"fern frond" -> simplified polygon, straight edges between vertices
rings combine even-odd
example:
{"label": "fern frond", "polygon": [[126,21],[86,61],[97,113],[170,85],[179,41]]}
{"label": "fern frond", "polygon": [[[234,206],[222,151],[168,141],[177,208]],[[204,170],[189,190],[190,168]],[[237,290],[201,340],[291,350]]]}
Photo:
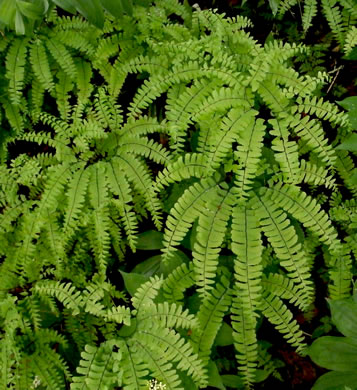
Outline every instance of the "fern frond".
{"label": "fern frond", "polygon": [[328,188],[335,190],[337,189],[334,176],[328,175],[328,171],[325,167],[316,165],[305,160],[300,160],[300,177],[296,182],[304,182],[316,186],[323,185]]}
{"label": "fern frond", "polygon": [[121,364],[123,372],[123,383],[125,390],[139,390],[143,389],[147,387],[147,380],[146,378],[150,371],[147,368],[147,364],[144,364],[143,360],[140,354],[135,353],[135,345],[130,339],[124,341],[122,340],[118,340],[118,345],[122,354]]}
{"label": "fern frond", "polygon": [[150,306],[149,308],[142,307],[137,316],[138,320],[147,322],[148,326],[153,322],[159,325],[164,328],[172,328],[177,327],[185,329],[190,329],[197,328],[198,326],[197,320],[194,315],[190,314],[187,309],[183,310],[182,306],[174,304],[173,302],[170,306],[168,302],[164,302],[157,305]]}
{"label": "fern frond", "polygon": [[77,372],[82,376],[74,376],[70,389],[73,390],[88,390],[109,389],[118,383],[118,375],[114,370],[114,364],[120,360],[121,356],[120,352],[113,352],[113,347],[112,342],[108,341],[101,344],[98,348],[90,345],[86,345],[84,350],[81,354],[81,359],[77,368]]}
{"label": "fern frond", "polygon": [[39,40],[32,43],[30,49],[30,60],[34,74],[45,89],[51,92],[54,88],[53,78],[51,73],[47,55],[45,47],[43,43]]}
{"label": "fern frond", "polygon": [[96,112],[95,116],[96,120],[100,122],[103,127],[107,127],[114,131],[118,130],[123,120],[122,116],[122,112],[119,105],[117,105],[115,101],[111,96],[107,94],[104,88],[100,88],[96,95],[95,104],[94,102],[95,108],[95,112]]}
{"label": "fern frond", "polygon": [[187,265],[183,263],[172,271],[165,279],[162,285],[162,288],[165,299],[170,303],[179,302],[183,300],[184,296],[183,292],[188,288],[194,285],[195,281],[194,279],[193,264],[191,263]]}
{"label": "fern frond", "polygon": [[312,26],[312,19],[316,16],[317,12],[317,0],[305,0],[304,2],[304,6],[302,19],[303,29],[305,33],[306,33],[308,29]]}
{"label": "fern frond", "polygon": [[123,174],[117,161],[113,160],[106,164],[106,173],[109,186],[113,194],[119,196],[119,200],[113,199],[111,202],[119,212],[121,216],[125,231],[128,237],[129,244],[132,250],[135,250],[136,237],[138,226],[137,216],[136,215],[131,204],[132,200],[131,192],[129,184]]}
{"label": "fern frond", "polygon": [[22,114],[18,106],[12,104],[8,101],[4,99],[0,99],[1,102],[5,111],[5,115],[10,125],[14,131],[15,135],[19,135],[23,134],[25,128],[24,123],[24,119]]}
{"label": "fern frond", "polygon": [[168,186],[172,183],[181,181],[192,177],[201,178],[206,176],[206,158],[203,154],[189,153],[185,153],[184,155],[179,157],[176,161],[169,163],[163,170],[158,173],[156,180],[154,184],[154,190],[157,192],[161,190],[166,186]]}
{"label": "fern frond", "polygon": [[234,154],[240,165],[240,168],[236,174],[235,179],[235,188],[238,197],[238,201],[241,202],[248,197],[248,193],[257,170],[263,144],[262,143],[266,127],[263,123],[263,119],[258,119],[250,122],[243,132],[239,134],[238,140],[239,144],[238,149]]}
{"label": "fern frond", "polygon": [[288,342],[297,349],[298,352],[302,352],[306,346],[304,342],[304,337],[302,332],[299,327],[298,323],[293,319],[293,315],[283,302],[277,297],[270,294],[263,294],[261,302],[261,309],[263,313],[267,318],[276,328],[280,332],[281,332]]}
{"label": "fern frond", "polygon": [[276,137],[272,140],[272,150],[274,150],[274,156],[279,165],[283,175],[284,182],[289,183],[297,183],[297,178],[300,172],[299,165],[297,145],[295,142],[289,141],[289,133],[287,129],[288,121],[280,120],[273,119],[269,121],[273,128],[270,132],[271,136],[272,135]]}
{"label": "fern frond", "polygon": [[71,310],[74,316],[80,314],[80,308],[82,304],[81,292],[77,290],[71,283],[63,283],[51,281],[44,281],[35,285],[34,289],[39,295],[44,294],[49,295],[55,297],[66,307]]}
{"label": "fern frond", "polygon": [[74,173],[72,181],[69,185],[69,189],[67,193],[68,201],[68,206],[65,215],[63,230],[65,234],[68,234],[69,232],[74,230],[78,222],[79,217],[81,213],[89,180],[89,176],[90,172],[88,169],[79,169]]}
{"label": "fern frond", "polygon": [[296,112],[307,114],[315,115],[320,119],[328,120],[334,125],[348,126],[348,118],[346,114],[340,111],[337,105],[335,105],[326,101],[322,98],[318,99],[315,95],[312,99],[308,97],[304,99],[300,97],[297,98],[297,104],[293,106],[291,110],[293,114]]}
{"label": "fern frond", "polygon": [[159,164],[167,165],[171,161],[171,156],[169,152],[159,144],[152,140],[148,140],[144,138],[134,137],[123,137],[117,149],[117,153],[120,154],[120,152],[131,154],[136,154],[150,159],[154,161]]}
{"label": "fern frond", "polygon": [[210,291],[213,287],[218,265],[218,259],[222,244],[225,237],[228,221],[230,217],[232,207],[235,202],[235,198],[232,193],[226,188],[217,188],[216,196],[206,202],[206,211],[199,216],[197,228],[197,236],[193,248],[193,260],[196,283],[198,287],[198,291],[203,302],[210,296]]}
{"label": "fern frond", "polygon": [[153,300],[157,296],[159,288],[160,288],[163,282],[163,278],[156,275],[150,278],[150,280],[140,286],[135,293],[134,297],[132,299],[132,303],[135,308],[140,312],[141,307],[145,308],[150,307],[154,305]]}
{"label": "fern frond", "polygon": [[260,224],[264,233],[272,246],[281,264],[289,273],[289,277],[293,279],[300,289],[301,293],[305,298],[305,302],[306,306],[310,305],[313,291],[310,276],[310,272],[309,265],[306,261],[306,255],[301,245],[298,241],[298,237],[294,228],[289,222],[287,214],[279,208],[279,206],[263,196],[255,200],[261,207],[258,212],[260,216]]}
{"label": "fern frond", "polygon": [[344,51],[346,55],[347,55],[352,52],[353,49],[356,45],[357,47],[357,27],[353,26],[351,26],[350,30],[347,32],[345,40],[345,44],[343,48]]}
{"label": "fern frond", "polygon": [[15,105],[19,105],[24,85],[25,68],[26,60],[27,48],[28,40],[26,39],[18,38],[13,40],[7,54],[6,59],[6,71],[5,76],[9,81],[9,92],[11,103]]}
{"label": "fern frond", "polygon": [[73,88],[73,84],[72,80],[66,73],[62,72],[58,72],[57,76],[58,78],[58,82],[56,85],[56,101],[58,106],[58,110],[62,120],[67,121],[71,113],[71,107],[69,103],[69,93]]}
{"label": "fern frond", "polygon": [[183,390],[181,381],[177,373],[173,368],[172,363],[167,360],[165,356],[158,356],[157,351],[152,351],[149,347],[142,343],[137,340],[132,344],[131,349],[134,353],[140,355],[142,359],[146,361],[146,365],[150,370],[155,378],[156,379],[165,384],[165,389],[179,390]]}
{"label": "fern frond", "polygon": [[265,292],[269,293],[280,298],[289,300],[289,303],[293,304],[297,306],[303,311],[306,307],[306,303],[304,291],[301,291],[301,288],[294,283],[293,280],[281,274],[273,273],[269,273],[267,277],[263,276],[262,282],[262,286]]}
{"label": "fern frond", "polygon": [[199,216],[202,211],[206,209],[205,205],[205,201],[216,189],[217,183],[212,179],[203,179],[201,182],[191,185],[178,200],[171,210],[166,222],[163,241],[165,247],[162,250],[163,254],[162,257],[162,261],[167,261],[171,256],[175,246],[176,246],[182,241],[193,222]]}
{"label": "fern frond", "polygon": [[141,343],[154,352],[166,356],[166,361],[173,362],[177,362],[177,368],[186,371],[196,383],[202,386],[205,386],[207,382],[207,375],[202,362],[194,351],[190,344],[185,341],[180,335],[169,329],[159,327],[155,324],[151,328],[147,328],[144,321],[142,328],[139,324],[137,330],[132,339]]}
{"label": "fern frond", "polygon": [[192,332],[192,340],[200,358],[207,362],[211,351],[211,349],[217,334],[222,324],[224,315],[225,315],[230,305],[231,299],[231,292],[228,279],[222,277],[219,284],[218,282],[215,287],[209,291],[201,305],[197,314],[197,318],[200,326]]}
{"label": "fern frond", "polygon": [[74,62],[77,70],[77,76],[75,80],[77,84],[78,90],[78,104],[86,104],[93,90],[93,86],[91,82],[92,74],[92,68],[90,63],[84,60],[78,59]]}
{"label": "fern frond", "polygon": [[353,276],[352,267],[352,262],[349,245],[344,244],[342,248],[341,252],[339,256],[331,256],[328,262],[330,278],[329,289],[330,298],[335,300],[347,298],[351,296],[351,289]]}
{"label": "fern frond", "polygon": [[65,74],[70,77],[72,81],[75,81],[77,76],[77,69],[70,53],[64,45],[53,37],[45,41],[47,48],[52,56],[57,62],[60,66]]}
{"label": "fern frond", "polygon": [[137,191],[142,195],[145,200],[146,205],[152,216],[153,221],[158,230],[160,230],[162,225],[161,206],[159,200],[153,190],[152,185],[152,180],[149,174],[145,165],[139,160],[134,158],[130,155],[124,152],[112,159],[117,161],[121,169],[131,182]]}
{"label": "fern frond", "polygon": [[321,161],[327,164],[331,167],[334,165],[336,158],[335,151],[329,143],[325,135],[325,132],[320,122],[314,119],[311,119],[308,115],[302,118],[300,115],[295,115],[292,119],[289,125],[294,131],[301,139],[304,146],[306,146],[315,153]]}
{"label": "fern frond", "polygon": [[344,41],[344,29],[342,23],[342,16],[339,7],[336,5],[337,1],[335,0],[321,0],[322,10],[327,20],[332,32],[335,36],[340,45],[343,45]]}
{"label": "fern frond", "polygon": [[232,232],[232,250],[236,257],[234,264],[234,274],[235,282],[233,287],[233,291],[231,313],[234,343],[237,354],[236,357],[239,369],[247,386],[254,382],[255,372],[257,365],[257,337],[256,333],[257,313],[261,297],[261,289],[262,267],[261,261],[262,249],[259,226],[259,219],[255,212],[245,207],[236,206],[233,211]]}
{"label": "fern frond", "polygon": [[279,184],[267,190],[268,194],[276,205],[282,208],[302,223],[305,227],[309,229],[324,243],[329,246],[331,251],[334,253],[339,253],[341,242],[338,240],[336,231],[330,222],[328,216],[321,208],[317,201],[296,187],[291,185],[283,185]]}
{"label": "fern frond", "polygon": [[[237,108],[229,111],[229,113],[223,119],[219,130],[214,132],[209,138],[208,142],[209,146],[207,166],[207,169],[216,170],[222,163],[222,162],[232,150],[232,144],[237,141],[243,145],[244,145],[244,133],[245,134],[250,132],[256,111],[250,109],[246,111],[241,108]],[[251,148],[255,147],[255,141],[252,141]],[[255,134],[252,138],[260,137]],[[244,146],[242,148],[242,153],[244,153]],[[237,154],[235,158],[239,158]],[[251,132],[254,133],[254,128]]]}

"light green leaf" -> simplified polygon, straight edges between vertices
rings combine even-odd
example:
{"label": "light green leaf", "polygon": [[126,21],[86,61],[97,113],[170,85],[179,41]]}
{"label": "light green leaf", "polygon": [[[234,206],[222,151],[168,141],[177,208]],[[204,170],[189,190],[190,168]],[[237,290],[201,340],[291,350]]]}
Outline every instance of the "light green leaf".
{"label": "light green leaf", "polygon": [[323,375],[318,379],[312,388],[312,390],[342,390],[346,388],[343,386],[348,386],[353,390],[357,389],[357,372],[337,372],[333,371],[335,372],[330,372]]}
{"label": "light green leaf", "polygon": [[326,336],[318,339],[307,349],[307,353],[315,363],[327,369],[339,371],[357,371],[357,339],[345,337],[338,337]]}
{"label": "light green leaf", "polygon": [[141,285],[149,280],[149,277],[146,276],[141,274],[132,273],[127,273],[123,271],[120,271],[121,274],[124,280],[124,283],[127,290],[131,296],[135,296],[134,295],[136,291]]}
{"label": "light green leaf", "polygon": [[345,299],[341,300],[328,300],[330,307],[332,316],[332,320],[335,325],[340,332],[344,335],[348,337],[353,337],[357,338],[357,303],[350,299]]}

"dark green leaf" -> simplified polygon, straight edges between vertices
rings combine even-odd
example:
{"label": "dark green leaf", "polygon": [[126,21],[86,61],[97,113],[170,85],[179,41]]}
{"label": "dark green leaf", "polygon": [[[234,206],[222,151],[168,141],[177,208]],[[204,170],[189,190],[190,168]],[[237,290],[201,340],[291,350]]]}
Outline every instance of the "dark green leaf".
{"label": "dark green leaf", "polygon": [[127,273],[123,271],[120,271],[124,280],[124,283],[127,290],[131,296],[133,296],[138,288],[144,283],[149,280],[149,277],[145,276],[141,274],[133,273]]}
{"label": "dark green leaf", "polygon": [[74,14],[76,13],[76,9],[73,4],[73,1],[69,0],[53,0],[54,3],[59,7],[70,13]]}
{"label": "dark green leaf", "polygon": [[17,34],[25,35],[25,26],[22,14],[17,9],[16,13],[15,22],[15,30]]}
{"label": "dark green leaf", "polygon": [[103,28],[104,24],[104,15],[100,0],[73,0],[73,3],[78,11],[84,16],[87,20],[98,28]]}
{"label": "dark green leaf", "polygon": [[0,21],[7,25],[9,25],[13,23],[15,18],[16,6],[16,4],[14,0],[0,0]]}
{"label": "dark green leaf", "polygon": [[222,379],[218,371],[216,364],[212,361],[210,360],[208,364],[208,374],[209,372],[208,384],[209,386],[223,390],[225,390],[226,389],[222,381]]}
{"label": "dark green leaf", "polygon": [[125,12],[129,15],[132,15],[133,11],[132,0],[121,0],[121,2],[124,12]]}
{"label": "dark green leaf", "polygon": [[328,300],[330,307],[332,316],[332,320],[335,325],[340,332],[344,335],[348,337],[357,337],[357,303],[350,299],[344,299],[340,300]]}
{"label": "dark green leaf", "polygon": [[190,260],[182,251],[178,250],[174,252],[170,258],[170,260],[164,263],[161,263],[160,272],[165,276],[166,276],[170,273],[176,268],[183,263],[188,263]]}
{"label": "dark green leaf", "polygon": [[357,96],[351,96],[346,98],[342,101],[337,102],[337,103],[348,111],[350,121],[352,125],[353,129],[357,130]]}
{"label": "dark green leaf", "polygon": [[336,149],[340,150],[344,150],[353,151],[353,152],[357,151],[357,134],[355,133],[351,135],[343,142],[339,146],[338,145]]}
{"label": "dark green leaf", "polygon": [[138,235],[138,240],[136,245],[136,249],[139,250],[158,250],[164,248],[164,246],[162,242],[163,238],[163,233],[153,230],[148,230],[144,232],[139,234]]}
{"label": "dark green leaf", "polygon": [[218,346],[225,346],[232,345],[234,342],[233,335],[233,331],[231,327],[231,326],[224,322],[223,323],[217,334],[215,341],[215,345]]}
{"label": "dark green leaf", "polygon": [[121,18],[123,15],[123,11],[124,11],[122,6],[121,1],[115,0],[100,0],[102,5],[104,9],[112,15],[117,18]]}
{"label": "dark green leaf", "polygon": [[158,255],[151,257],[144,261],[138,264],[132,271],[133,272],[139,274],[145,275],[145,276],[149,277],[155,274],[160,270],[161,256],[162,255]]}
{"label": "dark green leaf", "polygon": [[337,372],[333,371],[335,372],[330,372],[321,376],[316,382],[312,388],[312,390],[344,390],[345,386],[353,390],[357,389],[357,372]]}
{"label": "dark green leaf", "polygon": [[35,3],[28,3],[24,1],[18,0],[17,1],[17,5],[19,9],[22,14],[23,15],[30,19],[38,19],[42,17],[45,12],[45,4],[41,2],[40,4],[38,1]]}
{"label": "dark green leaf", "polygon": [[269,0],[269,4],[273,14],[275,16],[277,13],[280,2],[280,0]]}
{"label": "dark green leaf", "polygon": [[350,371],[357,370],[357,340],[355,339],[344,337],[338,337],[326,336],[318,339],[308,348],[307,353],[313,361],[322,367],[332,370],[341,371]]}
{"label": "dark green leaf", "polygon": [[236,389],[243,389],[245,388],[244,381],[239,376],[233,375],[222,375],[221,377],[224,385],[231,388]]}

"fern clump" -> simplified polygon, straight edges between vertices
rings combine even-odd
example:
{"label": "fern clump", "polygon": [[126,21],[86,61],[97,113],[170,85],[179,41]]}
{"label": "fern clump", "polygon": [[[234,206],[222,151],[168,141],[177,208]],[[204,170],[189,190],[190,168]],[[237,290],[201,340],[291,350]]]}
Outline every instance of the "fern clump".
{"label": "fern clump", "polygon": [[[256,330],[268,320],[300,354],[306,347],[304,331],[294,317],[294,309],[307,310],[314,301],[316,287],[311,276],[319,247],[329,272],[329,296],[337,300],[350,294],[356,225],[353,200],[344,199],[338,188],[343,184],[352,198],[357,187],[349,178],[355,171],[353,157],[334,147],[352,131],[348,118],[336,105],[317,96],[328,76],[320,73],[314,77],[298,73],[296,58],[307,50],[306,46],[272,41],[261,46],[247,31],[252,23],[244,17],[226,18],[214,11],[191,10],[173,0],[164,0],[149,8],[137,7],[119,23],[109,15],[100,31],[78,17],[59,17],[52,13],[48,24],[39,28],[33,38],[9,36],[9,44],[1,46],[9,100],[1,99],[4,121],[8,132],[1,145],[0,213],[0,286],[1,360],[0,381],[4,388],[29,389],[36,382],[49,389],[115,389],[143,389],[154,378],[170,389],[203,388],[212,385],[212,371],[222,380],[213,355],[219,345],[234,347],[236,380],[248,389],[258,380],[257,368],[274,371]],[[127,260],[138,247],[138,233],[148,221],[161,231],[159,267],[149,270],[151,278],[134,272],[122,282],[117,269],[131,271],[134,265]],[[12,146],[31,145],[35,150],[29,155]],[[183,243],[190,257],[176,255]],[[348,223],[344,223],[343,208],[349,209]],[[125,288],[133,296],[129,301]]]}

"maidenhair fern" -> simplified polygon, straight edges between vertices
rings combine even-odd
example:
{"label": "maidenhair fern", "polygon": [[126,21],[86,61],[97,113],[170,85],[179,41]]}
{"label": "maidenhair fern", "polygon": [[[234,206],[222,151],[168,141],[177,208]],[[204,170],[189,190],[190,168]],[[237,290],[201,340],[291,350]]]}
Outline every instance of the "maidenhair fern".
{"label": "maidenhair fern", "polygon": [[356,44],[355,33],[355,26],[357,18],[357,6],[355,0],[306,0],[302,1],[298,0],[281,0],[279,6],[279,15],[280,17],[285,14],[288,10],[291,11],[294,9],[296,13],[300,13],[304,34],[314,25],[314,18],[320,9],[324,16],[334,37],[344,51],[348,54]]}
{"label": "maidenhair fern", "polygon": [[[217,347],[231,345],[235,352],[237,380],[249,389],[257,379],[257,369],[265,365],[258,328],[269,321],[300,354],[306,346],[303,329],[294,318],[295,308],[304,311],[314,302],[315,290],[312,274],[318,252],[323,255],[329,274],[329,296],[334,299],[344,298],[351,290],[352,263],[357,251],[355,201],[356,185],[349,180],[356,168],[348,152],[334,149],[352,131],[347,117],[336,105],[316,96],[328,77],[322,73],[314,77],[299,74],[295,69],[295,58],[308,50],[305,46],[274,41],[260,46],[246,30],[252,23],[241,17],[229,19],[213,11],[191,10],[173,0],[164,0],[149,8],[135,7],[132,15],[118,21],[108,15],[101,31],[78,17],[59,17],[53,12],[46,23],[31,37],[8,36],[8,44],[1,46],[7,95],[0,98],[5,135],[1,140],[0,193],[0,286],[0,382],[3,388],[26,389],[36,386],[51,389],[144,389],[151,380],[159,381],[169,389],[194,389],[212,386],[212,368],[220,374],[214,360]],[[134,269],[128,258],[137,248],[143,223],[151,223],[159,232],[161,254],[154,259],[160,265],[148,275],[133,272],[123,282],[117,271]],[[304,27],[309,25],[315,13],[316,1],[305,1]],[[31,146],[30,154],[23,153],[21,145]],[[339,2],[351,13],[349,0]],[[339,193],[339,186],[345,185],[346,194]],[[346,44],[354,43],[350,32]],[[283,2],[286,8],[295,2]]]}

